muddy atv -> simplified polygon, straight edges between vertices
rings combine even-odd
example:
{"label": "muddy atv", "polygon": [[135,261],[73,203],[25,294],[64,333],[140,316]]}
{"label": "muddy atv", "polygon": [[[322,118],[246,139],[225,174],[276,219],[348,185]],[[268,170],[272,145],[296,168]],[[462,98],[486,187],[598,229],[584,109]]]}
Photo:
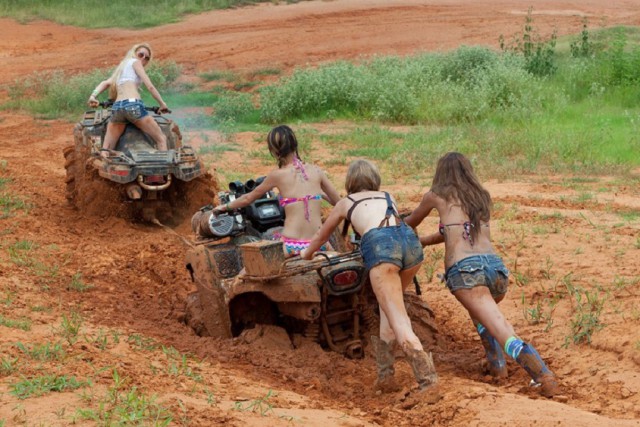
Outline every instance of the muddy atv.
{"label": "muddy atv", "polygon": [[[281,242],[272,240],[272,235],[284,225],[284,214],[274,194],[268,192],[265,197],[242,209],[216,216],[212,214],[212,206],[205,206],[192,217],[192,227],[197,237],[186,257],[186,267],[198,290],[187,297],[185,321],[198,335],[219,338],[234,338],[253,328],[268,325],[279,326],[286,331],[294,347],[308,340],[318,343],[324,348],[340,353],[350,358],[362,358],[367,338],[378,333],[378,307],[358,247],[350,250],[338,232],[329,239],[336,252],[327,252],[309,262],[298,257],[285,259]],[[414,321],[414,329],[424,343],[434,344],[436,331],[431,310],[418,296],[406,294],[407,308]],[[238,182],[230,183],[228,192],[221,192],[218,196],[221,203],[226,203],[257,186],[261,180],[250,180],[245,185]]]}
{"label": "muddy atv", "polygon": [[178,126],[171,120],[160,115],[157,107],[146,107],[167,138],[168,151],[158,151],[152,138],[132,124],[127,125],[114,150],[101,150],[110,116],[112,102],[99,103],[102,108],[85,112],[81,121],[74,126],[74,144],[64,148],[66,176],[66,197],[72,205],[81,210],[92,214],[118,213],[150,221],[157,219],[162,221],[179,220],[180,216],[189,213],[211,200],[215,193],[215,182],[205,170],[202,162],[192,147],[184,144]]}

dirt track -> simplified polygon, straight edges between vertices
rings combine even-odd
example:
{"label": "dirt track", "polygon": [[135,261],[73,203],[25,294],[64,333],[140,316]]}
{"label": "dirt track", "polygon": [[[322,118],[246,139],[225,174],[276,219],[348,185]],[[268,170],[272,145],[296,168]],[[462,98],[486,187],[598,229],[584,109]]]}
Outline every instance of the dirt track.
{"label": "dirt track", "polygon": [[[99,397],[112,383],[112,368],[173,411],[175,424],[204,425],[531,425],[640,425],[640,310],[638,244],[640,225],[637,215],[623,221],[615,212],[640,210],[640,190],[634,185],[602,177],[592,182],[566,185],[568,177],[524,177],[521,182],[487,183],[497,203],[493,236],[513,268],[529,280],[524,286],[513,284],[502,309],[523,337],[532,341],[561,378],[566,398],[547,401],[528,388],[525,373],[510,361],[510,379],[496,384],[482,374],[480,342],[458,304],[435,279],[429,283],[425,269],[420,274],[428,303],[434,308],[442,339],[433,350],[445,397],[433,407],[422,403],[410,408],[398,395],[378,396],[370,390],[376,373],[371,356],[357,363],[313,347],[290,351],[268,342],[263,346],[199,338],[178,321],[186,296],[193,288],[183,267],[185,247],[179,239],[153,226],[129,222],[109,215],[90,217],[68,208],[64,196],[64,160],[60,150],[71,141],[72,123],[36,120],[20,113],[0,112],[1,160],[7,163],[0,176],[13,178],[8,190],[33,204],[29,212],[0,220],[0,315],[12,319],[27,317],[34,321],[31,332],[0,326],[0,358],[21,357],[19,374],[37,376],[45,370],[94,380],[94,394]],[[362,0],[270,5],[193,16],[180,23],[143,31],[115,30],[90,31],[43,22],[22,25],[0,19],[1,84],[38,70],[84,71],[112,65],[135,41],[149,40],[161,59],[175,59],[189,75],[213,69],[251,70],[270,67],[292,68],[341,58],[453,48],[461,44],[497,45],[498,36],[521,31],[528,4],[517,1],[386,1]],[[593,23],[640,25],[640,12],[635,1],[535,1],[535,24],[544,33],[556,25],[560,35],[579,31],[583,15]],[[57,393],[19,401],[7,391],[20,377],[0,372],[0,425],[67,425],[76,408],[90,406],[75,393]],[[28,361],[14,343],[54,342],[61,317],[74,310],[82,314],[86,338],[111,330],[120,331],[121,341],[111,340],[104,350],[87,338],[69,346],[64,364]],[[608,296],[602,316],[606,327],[594,335],[592,345],[563,346],[577,302],[567,297],[567,281]],[[193,375],[166,375],[174,360],[160,349],[152,350],[139,343],[141,335],[206,360],[190,365],[204,380],[194,381]],[[44,270],[11,261],[7,247],[23,239],[39,245],[31,255],[49,268]],[[522,314],[539,300],[544,310],[551,297],[559,297],[548,333],[548,322],[530,325]],[[278,394],[270,400],[275,412],[234,411],[235,401],[248,402],[266,395],[270,389]],[[408,209],[416,205],[427,182],[403,187],[400,200]],[[75,273],[95,287],[83,293],[66,290]],[[263,149],[251,134],[240,134],[236,144],[252,150]],[[413,385],[410,367],[399,361],[398,378],[407,388]],[[343,182],[344,167],[328,169],[335,183]],[[243,165],[264,173],[267,168],[256,160]],[[188,220],[175,230],[189,237]],[[578,197],[585,192],[596,195],[585,203]]]}

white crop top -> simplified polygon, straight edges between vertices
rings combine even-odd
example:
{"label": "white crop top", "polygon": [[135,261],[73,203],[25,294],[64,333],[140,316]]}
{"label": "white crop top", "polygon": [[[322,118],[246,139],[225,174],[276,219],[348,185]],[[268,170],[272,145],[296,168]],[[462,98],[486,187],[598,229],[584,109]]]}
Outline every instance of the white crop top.
{"label": "white crop top", "polygon": [[140,86],[141,82],[140,78],[137,74],[133,67],[133,63],[138,60],[135,58],[131,58],[127,60],[124,66],[121,74],[117,82],[117,85],[120,85],[126,82],[135,82],[136,86]]}

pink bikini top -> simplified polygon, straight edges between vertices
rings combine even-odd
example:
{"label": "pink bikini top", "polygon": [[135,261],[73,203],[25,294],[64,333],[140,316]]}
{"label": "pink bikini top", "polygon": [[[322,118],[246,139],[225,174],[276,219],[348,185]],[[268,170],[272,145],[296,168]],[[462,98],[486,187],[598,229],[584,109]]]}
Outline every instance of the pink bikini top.
{"label": "pink bikini top", "polygon": [[[299,198],[295,197],[283,198],[285,197],[278,196],[279,203],[281,207],[294,203],[299,202],[304,202],[305,219],[310,222],[309,200],[322,200],[322,194],[317,194],[315,195],[307,195]],[[303,163],[294,155],[293,161],[293,165],[295,169],[299,171],[302,175],[305,181],[309,179],[308,178]]]}

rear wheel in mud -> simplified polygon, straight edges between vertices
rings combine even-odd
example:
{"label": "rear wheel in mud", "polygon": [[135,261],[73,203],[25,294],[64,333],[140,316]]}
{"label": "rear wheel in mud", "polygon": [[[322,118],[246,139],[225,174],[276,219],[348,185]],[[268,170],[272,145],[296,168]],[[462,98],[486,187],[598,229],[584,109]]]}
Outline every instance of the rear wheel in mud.
{"label": "rear wheel in mud", "polygon": [[191,274],[197,288],[197,293],[192,295],[187,299],[185,309],[185,322],[195,330],[200,336],[210,336],[216,338],[231,338],[231,324],[229,310],[225,300],[224,291],[221,287],[221,279],[210,265],[206,247],[198,246],[187,253],[187,268]]}
{"label": "rear wheel in mud", "polygon": [[428,348],[437,345],[438,337],[438,329],[434,320],[435,316],[429,305],[417,294],[410,292],[404,292],[404,300],[407,312],[411,320],[413,330],[423,344]]}
{"label": "rear wheel in mud", "polygon": [[173,222],[179,223],[186,217],[191,217],[195,211],[206,205],[213,203],[214,197],[218,190],[218,181],[208,172],[203,175],[196,178],[188,182],[175,180],[174,184],[168,191],[168,201],[171,206],[173,215]]}

